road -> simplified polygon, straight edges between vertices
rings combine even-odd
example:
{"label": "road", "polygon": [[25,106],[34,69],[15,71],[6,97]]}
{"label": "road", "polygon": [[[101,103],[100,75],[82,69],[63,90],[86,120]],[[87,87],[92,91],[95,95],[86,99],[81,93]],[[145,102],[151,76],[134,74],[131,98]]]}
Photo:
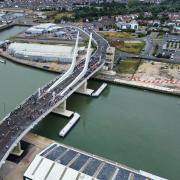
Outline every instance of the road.
{"label": "road", "polygon": [[[13,111],[4,118],[0,125],[0,166],[1,166],[10,153],[17,142],[21,140],[26,133],[31,129],[41,120],[46,116],[58,105],[64,100],[68,98],[78,87],[80,83],[81,83],[86,79],[90,78],[93,74],[103,66],[105,60],[106,52],[107,47],[109,46],[107,41],[93,31],[85,27],[83,27],[89,35],[89,33],[92,32],[92,36],[95,41],[97,45],[97,49],[92,56],[89,64],[88,69],[84,77],[80,80],[64,94],[61,96],[60,94],[80,73],[82,71],[85,60],[83,60],[78,64],[76,66],[72,75],[70,76],[57,86],[53,91],[47,92],[47,90],[60,76],[57,77],[45,86],[41,88],[41,97],[38,96],[38,91],[28,98]],[[53,92],[55,92],[55,97],[54,99]]]}

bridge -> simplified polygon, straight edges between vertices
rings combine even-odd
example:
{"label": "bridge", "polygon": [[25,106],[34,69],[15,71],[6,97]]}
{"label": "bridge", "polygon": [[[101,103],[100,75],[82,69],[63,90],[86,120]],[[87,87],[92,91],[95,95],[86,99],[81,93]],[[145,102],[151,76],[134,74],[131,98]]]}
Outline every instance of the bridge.
{"label": "bridge", "polygon": [[[81,87],[87,84],[87,80],[103,67],[104,63],[105,63],[106,51],[109,45],[108,42],[94,31],[88,28],[83,28],[73,27],[87,35],[89,37],[89,41],[86,58],[78,63],[76,61],[79,34],[78,32],[76,43],[75,45],[73,58],[71,66],[68,71],[60,75],[38,90],[32,95],[25,100],[19,105],[3,119],[0,123],[0,168],[13,149],[28,132],[45,117],[55,109],[61,105],[67,98]],[[95,52],[91,56],[91,40],[95,43],[97,47]]]}

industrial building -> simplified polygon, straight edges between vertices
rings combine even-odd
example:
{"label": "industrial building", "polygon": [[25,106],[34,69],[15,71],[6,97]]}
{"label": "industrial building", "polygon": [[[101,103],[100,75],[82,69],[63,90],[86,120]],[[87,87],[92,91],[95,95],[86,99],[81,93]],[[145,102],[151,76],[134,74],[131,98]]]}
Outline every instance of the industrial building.
{"label": "industrial building", "polygon": [[119,164],[91,154],[80,151],[71,147],[60,144],[54,143],[38,154],[36,156],[24,174],[24,180],[70,180],[108,180],[112,179],[117,180],[157,180],[166,180],[162,178],[143,171],[142,170],[138,171]]}
{"label": "industrial building", "polygon": [[25,31],[25,34],[33,35],[47,33],[55,32],[60,30],[61,28],[62,27],[55,25],[57,24],[49,23],[45,23],[43,24],[39,24],[41,25],[34,26],[30,28]]}
{"label": "industrial building", "polygon": [[121,30],[138,30],[139,28],[139,23],[138,25],[137,21],[134,20],[129,23],[123,22],[120,21],[116,23],[117,27]]}
{"label": "industrial building", "polygon": [[11,43],[8,48],[7,51],[10,55],[16,58],[21,59],[34,61],[43,62],[56,62],[67,63],[71,63],[74,47],[59,45],[51,45],[39,44],[21,43]]}

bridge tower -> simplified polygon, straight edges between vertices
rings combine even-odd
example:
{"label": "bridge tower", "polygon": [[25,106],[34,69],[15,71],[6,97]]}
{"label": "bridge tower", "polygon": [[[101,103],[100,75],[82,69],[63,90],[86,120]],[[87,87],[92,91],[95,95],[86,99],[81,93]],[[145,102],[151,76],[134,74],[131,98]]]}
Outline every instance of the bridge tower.
{"label": "bridge tower", "polygon": [[[87,51],[86,58],[84,66],[82,72],[67,86],[61,93],[61,95],[63,95],[73,86],[77,83],[78,83],[79,80],[83,78],[86,73],[88,69],[89,61],[90,63],[91,54],[91,50],[92,36],[92,32],[90,35]],[[82,94],[91,95],[93,92],[93,90],[89,89],[87,89],[87,80],[85,80],[81,85],[77,91],[78,92]]]}

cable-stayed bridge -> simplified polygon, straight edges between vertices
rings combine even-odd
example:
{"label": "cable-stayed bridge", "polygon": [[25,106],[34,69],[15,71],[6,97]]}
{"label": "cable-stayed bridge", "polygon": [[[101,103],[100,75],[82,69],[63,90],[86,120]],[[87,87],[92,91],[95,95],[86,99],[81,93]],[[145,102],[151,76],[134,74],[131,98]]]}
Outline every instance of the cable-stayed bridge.
{"label": "cable-stayed bridge", "polygon": [[[84,85],[86,85],[89,78],[90,78],[98,71],[102,68],[105,62],[106,50],[109,46],[107,41],[95,32],[86,28],[86,30],[81,29],[76,27],[72,27],[84,33],[89,37],[89,41],[86,58],[78,63],[76,62],[76,58],[78,49],[78,45],[79,33],[78,33],[74,50],[73,58],[72,63],[68,71],[61,75],[57,77],[43,87],[38,89],[33,95],[29,97],[18,106],[3,119],[0,123],[0,168],[6,159],[13,149],[24,136],[26,134],[40,121],[55,109],[59,106],[72,94]],[[91,43],[92,41],[96,44],[97,48],[95,52],[91,56]]]}

